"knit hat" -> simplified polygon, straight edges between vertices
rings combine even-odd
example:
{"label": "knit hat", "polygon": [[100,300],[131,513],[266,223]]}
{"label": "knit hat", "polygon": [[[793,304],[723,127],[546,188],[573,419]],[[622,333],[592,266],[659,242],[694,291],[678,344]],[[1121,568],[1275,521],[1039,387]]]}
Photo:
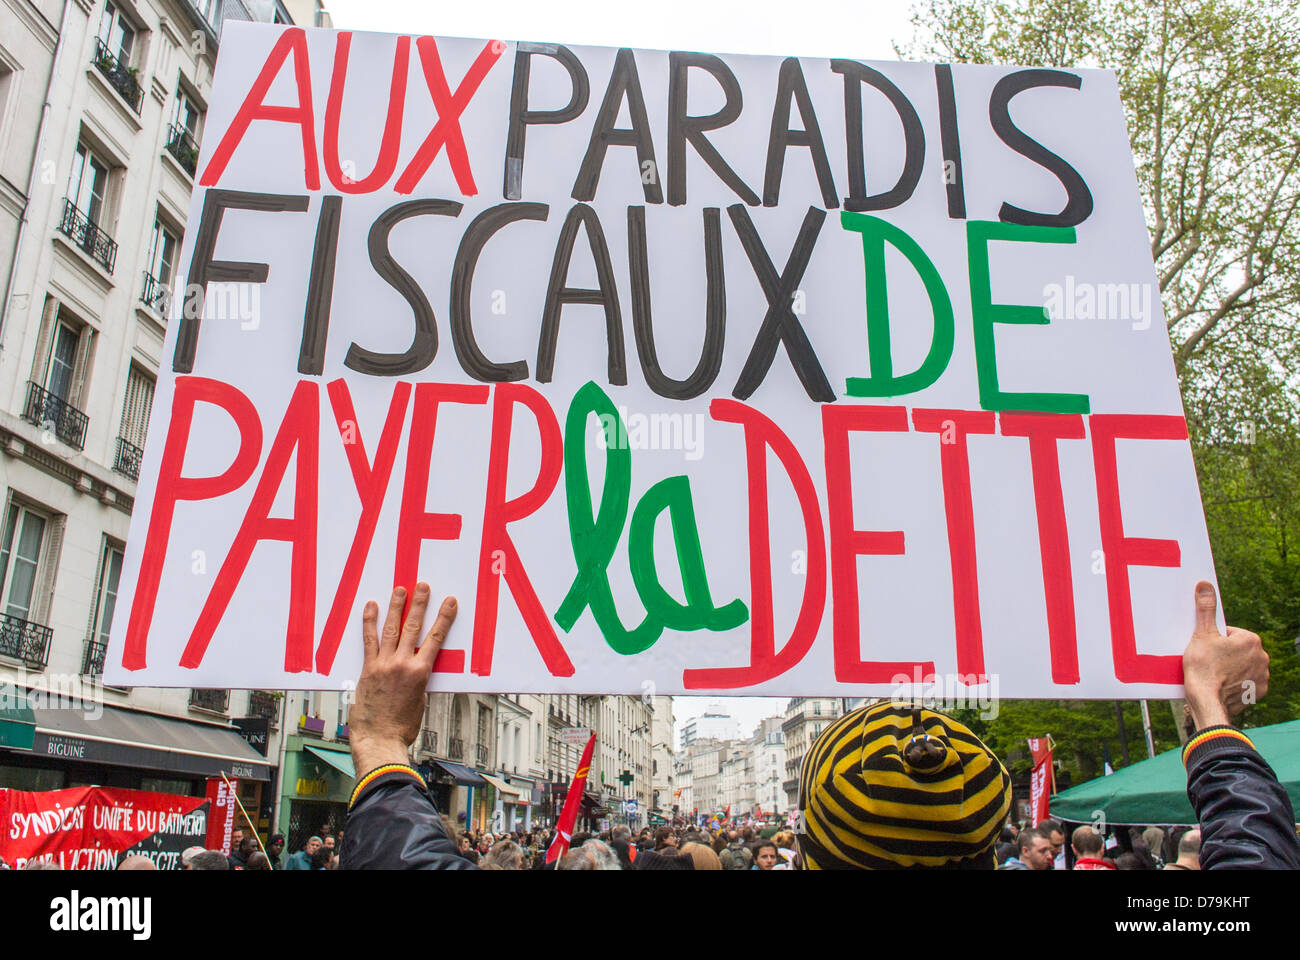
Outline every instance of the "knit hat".
{"label": "knit hat", "polygon": [[634,870],[694,870],[694,860],[688,855],[668,854],[646,850],[639,853],[634,866]]}
{"label": "knit hat", "polygon": [[902,867],[993,867],[990,852],[1011,806],[1011,777],[995,755],[967,727],[947,716],[916,705],[886,701],[854,710],[827,727],[805,755],[801,777],[799,806],[803,823],[798,842],[808,869],[896,869]]}

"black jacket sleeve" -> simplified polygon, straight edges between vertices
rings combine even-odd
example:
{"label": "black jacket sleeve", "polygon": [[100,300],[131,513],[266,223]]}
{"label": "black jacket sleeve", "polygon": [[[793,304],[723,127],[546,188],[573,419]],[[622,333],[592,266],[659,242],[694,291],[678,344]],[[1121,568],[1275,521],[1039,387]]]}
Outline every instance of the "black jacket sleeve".
{"label": "black jacket sleeve", "polygon": [[351,870],[477,869],[473,864],[459,856],[453,839],[448,836],[432,798],[422,778],[410,767],[394,765],[374,770],[360,778],[350,801],[339,868]]}
{"label": "black jacket sleeve", "polygon": [[1287,792],[1246,735],[1233,727],[1217,726],[1200,731],[1185,745],[1183,757],[1188,776],[1188,795],[1200,825],[1202,842],[1200,860],[1202,869],[1300,869],[1300,842],[1297,838],[1294,813]]}

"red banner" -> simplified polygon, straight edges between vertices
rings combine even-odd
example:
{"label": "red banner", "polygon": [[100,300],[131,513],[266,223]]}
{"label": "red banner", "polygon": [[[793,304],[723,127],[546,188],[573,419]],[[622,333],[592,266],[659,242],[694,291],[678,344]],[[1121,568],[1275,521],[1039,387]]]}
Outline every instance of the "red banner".
{"label": "red banner", "polygon": [[220,778],[208,778],[206,794],[211,813],[208,819],[208,826],[205,847],[210,850],[219,850],[228,857],[232,854],[231,838],[235,821],[236,806],[234,795],[238,788],[238,780],[230,779],[228,788],[226,781]]}
{"label": "red banner", "polygon": [[567,852],[581,802],[590,768],[596,737],[593,733],[589,738],[568,793],[559,819],[556,826],[557,834],[547,851],[545,861],[547,863],[557,860]]}
{"label": "red banner", "polygon": [[64,869],[114,869],[124,856],[141,855],[153,860],[159,869],[180,869],[180,854],[188,847],[203,844],[207,833],[209,802],[204,798],[100,787],[81,787],[45,792],[28,792],[0,789],[0,854],[12,867],[21,868],[30,860],[51,860]]}
{"label": "red banner", "polygon": [[1054,792],[1052,746],[1050,737],[1027,739],[1033,762],[1030,781],[1031,792],[1030,802],[1032,826],[1037,827],[1039,823],[1049,818],[1050,795]]}

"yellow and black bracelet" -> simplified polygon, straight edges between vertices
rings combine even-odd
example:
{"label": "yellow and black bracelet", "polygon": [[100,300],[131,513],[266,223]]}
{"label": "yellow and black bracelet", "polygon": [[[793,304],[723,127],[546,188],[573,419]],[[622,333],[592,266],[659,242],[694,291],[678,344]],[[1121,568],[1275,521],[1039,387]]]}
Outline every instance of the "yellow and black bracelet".
{"label": "yellow and black bracelet", "polygon": [[402,773],[414,778],[423,788],[427,789],[427,785],[422,776],[411,766],[403,764],[385,764],[370,771],[358,779],[349,801],[349,809],[354,805],[357,799],[364,789],[379,778],[391,773]]}

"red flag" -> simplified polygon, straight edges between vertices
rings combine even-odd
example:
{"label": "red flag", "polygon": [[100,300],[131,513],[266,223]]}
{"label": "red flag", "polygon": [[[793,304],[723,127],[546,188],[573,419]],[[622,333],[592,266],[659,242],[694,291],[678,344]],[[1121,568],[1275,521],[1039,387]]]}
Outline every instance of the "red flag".
{"label": "red flag", "polygon": [[557,834],[546,854],[545,862],[550,863],[560,858],[567,852],[579,809],[590,767],[596,737],[594,732],[589,738],[568,793],[560,816],[556,826]]}
{"label": "red flag", "polygon": [[1049,737],[1027,739],[1033,762],[1030,781],[1031,795],[1030,801],[1032,826],[1036,827],[1043,821],[1049,819],[1050,796],[1053,790],[1053,750]]}

